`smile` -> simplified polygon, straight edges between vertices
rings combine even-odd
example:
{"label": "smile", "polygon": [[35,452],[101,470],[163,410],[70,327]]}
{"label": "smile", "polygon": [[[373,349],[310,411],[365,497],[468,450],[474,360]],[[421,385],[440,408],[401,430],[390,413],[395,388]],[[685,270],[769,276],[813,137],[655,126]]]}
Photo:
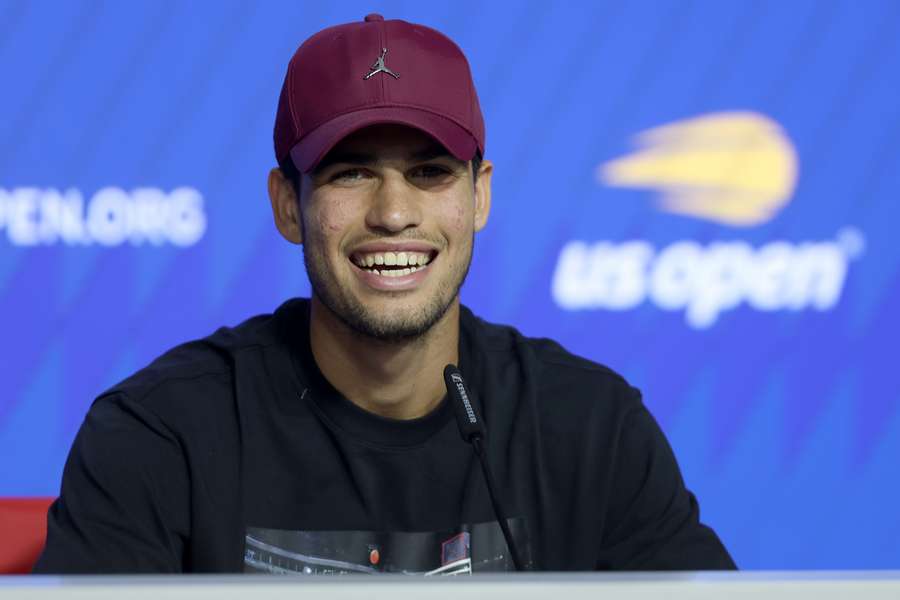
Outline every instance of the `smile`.
{"label": "smile", "polygon": [[433,257],[430,252],[409,252],[405,251],[395,252],[378,252],[356,253],[351,256],[351,260],[360,268],[377,275],[392,277],[398,277],[409,275],[425,268],[431,261]]}
{"label": "smile", "polygon": [[370,287],[381,290],[398,291],[417,288],[423,281],[430,271],[430,263],[436,258],[437,252],[432,250],[420,251],[380,251],[362,251],[354,252],[349,258],[356,267],[355,271],[360,278]]}

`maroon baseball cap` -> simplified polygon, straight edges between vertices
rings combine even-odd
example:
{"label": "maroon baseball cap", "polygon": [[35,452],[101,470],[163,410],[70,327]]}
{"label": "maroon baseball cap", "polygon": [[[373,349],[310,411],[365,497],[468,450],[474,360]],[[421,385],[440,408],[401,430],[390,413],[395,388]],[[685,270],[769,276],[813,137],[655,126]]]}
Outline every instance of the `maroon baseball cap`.
{"label": "maroon baseball cap", "polygon": [[274,130],[275,153],[279,163],[290,157],[300,172],[308,172],[344,137],[369,125],[391,123],[407,125],[421,130],[433,137],[458,159],[468,162],[479,149],[484,154],[485,134],[484,123],[467,60],[455,43],[435,29],[399,20],[385,20],[379,14],[369,14],[363,21],[335,26],[318,32],[300,46],[289,63],[279,101]]}

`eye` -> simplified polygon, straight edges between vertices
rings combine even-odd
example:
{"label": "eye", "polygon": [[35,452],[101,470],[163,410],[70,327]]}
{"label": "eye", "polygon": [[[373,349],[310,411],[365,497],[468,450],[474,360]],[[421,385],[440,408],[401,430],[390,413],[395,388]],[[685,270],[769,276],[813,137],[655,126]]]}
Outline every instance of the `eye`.
{"label": "eye", "polygon": [[350,183],[361,180],[365,175],[362,169],[354,168],[341,170],[335,173],[329,178],[329,181],[334,182],[339,182]]}
{"label": "eye", "polygon": [[436,179],[444,177],[452,173],[448,168],[441,165],[433,164],[426,164],[414,168],[411,173],[411,176],[416,178],[431,179]]}

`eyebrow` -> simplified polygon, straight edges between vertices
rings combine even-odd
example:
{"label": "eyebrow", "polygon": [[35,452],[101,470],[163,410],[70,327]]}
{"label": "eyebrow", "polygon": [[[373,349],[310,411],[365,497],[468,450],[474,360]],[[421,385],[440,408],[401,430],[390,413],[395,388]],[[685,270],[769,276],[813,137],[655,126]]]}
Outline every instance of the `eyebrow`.
{"label": "eyebrow", "polygon": [[[375,154],[349,151],[328,152],[310,173],[316,176],[329,167],[335,164],[355,164],[367,166],[377,163],[377,158]],[[419,162],[432,160],[438,158],[450,158],[458,162],[463,162],[456,158],[445,148],[439,144],[434,144],[416,152],[411,153],[407,156],[407,160],[414,162]]]}
{"label": "eyebrow", "polygon": [[408,157],[413,161],[426,161],[438,158],[443,158],[448,157],[458,161],[446,148],[439,144],[434,144],[421,151],[412,154]]}

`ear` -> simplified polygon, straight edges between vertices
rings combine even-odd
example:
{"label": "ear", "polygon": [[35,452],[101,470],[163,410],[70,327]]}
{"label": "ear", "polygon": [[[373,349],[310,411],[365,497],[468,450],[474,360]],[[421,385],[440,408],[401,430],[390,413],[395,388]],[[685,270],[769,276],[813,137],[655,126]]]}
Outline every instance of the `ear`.
{"label": "ear", "polygon": [[485,227],[487,223],[491,205],[491,178],[493,171],[493,166],[490,161],[484,160],[481,164],[475,186],[475,213],[474,218],[475,224],[474,228],[476,232],[481,230]]}
{"label": "ear", "polygon": [[302,229],[300,224],[299,203],[293,184],[279,168],[274,168],[269,172],[268,181],[268,191],[276,227],[285,239],[295,244],[302,244]]}

